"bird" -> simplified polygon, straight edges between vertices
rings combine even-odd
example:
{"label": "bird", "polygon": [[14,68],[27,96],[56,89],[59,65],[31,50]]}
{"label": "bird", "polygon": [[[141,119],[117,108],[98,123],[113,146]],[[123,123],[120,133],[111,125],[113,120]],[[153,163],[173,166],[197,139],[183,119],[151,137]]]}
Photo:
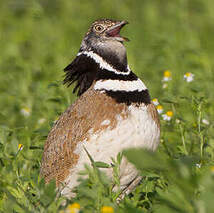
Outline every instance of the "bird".
{"label": "bird", "polygon": [[[65,76],[63,83],[68,86],[75,84],[73,93],[77,93],[78,98],[58,119],[50,131],[45,142],[40,172],[46,183],[54,179],[61,195],[67,197],[75,197],[73,190],[78,184],[78,175],[80,171],[84,169],[84,164],[90,164],[90,160],[87,154],[88,152],[95,161],[101,161],[105,163],[112,164],[112,158],[115,158],[122,150],[130,148],[145,148],[154,151],[157,149],[160,138],[160,123],[157,111],[151,100],[148,89],[145,85],[130,68],[128,64],[126,49],[124,43],[130,39],[120,35],[121,29],[129,23],[123,20],[121,21],[110,19],[100,19],[93,22],[89,28],[83,39],[78,53],[72,62],[64,68]],[[120,190],[128,194],[135,188],[140,181],[141,177],[137,169],[123,156],[120,166]],[[113,175],[113,169],[110,167],[101,170],[111,179]]]}

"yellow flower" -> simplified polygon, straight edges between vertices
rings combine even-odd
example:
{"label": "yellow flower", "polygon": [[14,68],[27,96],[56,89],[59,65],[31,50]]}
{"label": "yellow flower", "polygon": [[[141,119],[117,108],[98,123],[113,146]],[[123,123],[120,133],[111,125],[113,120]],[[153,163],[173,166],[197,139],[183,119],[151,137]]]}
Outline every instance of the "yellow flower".
{"label": "yellow flower", "polygon": [[159,114],[161,114],[163,111],[163,106],[161,105],[157,105],[156,108]]}
{"label": "yellow flower", "polygon": [[211,172],[214,173],[214,166],[211,166],[210,169]]}
{"label": "yellow flower", "polygon": [[165,120],[170,121],[173,115],[173,112],[171,111],[167,111],[166,113],[162,115],[164,121]]}
{"label": "yellow flower", "polygon": [[114,213],[114,209],[110,206],[103,206],[101,209],[101,213]]}
{"label": "yellow flower", "polygon": [[66,209],[66,213],[78,213],[80,210],[80,205],[78,203],[74,203],[69,205],[68,206]]}
{"label": "yellow flower", "polygon": [[164,73],[164,77],[171,77],[171,72],[169,70],[165,70]]}
{"label": "yellow flower", "polygon": [[172,117],[173,116],[173,112],[171,111],[167,111],[166,114],[167,116]]}
{"label": "yellow flower", "polygon": [[18,144],[18,149],[20,152],[23,148],[23,144]]}
{"label": "yellow flower", "polygon": [[166,81],[164,82],[169,81],[173,78],[170,76],[172,76],[170,71],[169,70],[165,70],[163,75],[164,77],[163,76],[163,81]]}
{"label": "yellow flower", "polygon": [[184,75],[187,77],[191,76],[191,74],[192,73],[188,72]]}
{"label": "yellow flower", "polygon": [[159,105],[158,99],[157,98],[153,98],[155,99],[152,99],[152,103],[153,102],[155,106]]}

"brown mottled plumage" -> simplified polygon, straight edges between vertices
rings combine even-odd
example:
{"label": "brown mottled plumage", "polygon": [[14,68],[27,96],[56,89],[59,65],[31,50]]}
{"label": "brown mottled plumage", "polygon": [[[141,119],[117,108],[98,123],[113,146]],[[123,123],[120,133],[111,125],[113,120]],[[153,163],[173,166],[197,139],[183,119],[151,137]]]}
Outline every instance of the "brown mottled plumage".
{"label": "brown mottled plumage", "polygon": [[[111,129],[115,127],[117,123],[116,116],[122,112],[122,116],[125,118],[127,115],[127,106],[123,103],[118,103],[110,97],[104,94],[95,91],[91,88],[86,92],[72,105],[62,114],[50,132],[47,139],[44,149],[43,162],[41,171],[47,183],[53,178],[55,178],[57,185],[65,180],[68,174],[68,169],[74,167],[79,157],[78,155],[74,153],[77,143],[86,139],[89,137],[89,131],[93,126],[93,132],[101,131],[105,128],[109,127]],[[101,126],[102,120],[110,120],[110,124]]]}
{"label": "brown mottled plumage", "polygon": [[[87,139],[89,136],[89,131],[93,125],[93,132],[96,133],[108,127],[112,129],[116,126],[117,122],[117,115],[120,114],[124,118],[126,118],[128,114],[127,107],[124,103],[118,103],[113,99],[106,95],[93,90],[94,89],[90,89],[85,93],[72,105],[61,115],[59,119],[55,124],[48,136],[44,149],[43,162],[41,171],[47,183],[54,178],[56,179],[56,184],[62,183],[68,175],[69,169],[74,167],[79,157],[74,151],[78,142]],[[153,103],[148,105],[148,113],[150,113],[152,119],[160,126],[158,114],[156,109]],[[110,123],[107,125],[101,125],[103,120],[110,120]]]}

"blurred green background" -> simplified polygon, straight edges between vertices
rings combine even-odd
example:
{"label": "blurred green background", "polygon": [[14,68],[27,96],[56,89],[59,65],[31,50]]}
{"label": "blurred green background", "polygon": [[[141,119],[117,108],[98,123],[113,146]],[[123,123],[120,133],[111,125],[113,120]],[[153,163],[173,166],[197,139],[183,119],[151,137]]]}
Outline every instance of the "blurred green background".
{"label": "blurred green background", "polygon": [[[171,69],[173,76],[173,95],[184,89],[183,83],[183,74],[187,72],[194,72],[197,82],[194,86],[198,91],[202,90],[207,97],[213,99],[214,79],[213,70],[214,41],[213,37],[214,33],[214,2],[210,0],[122,0],[111,1],[105,0],[98,1],[94,0],[89,1],[83,0],[78,1],[54,0],[1,0],[0,7],[0,72],[0,109],[0,124],[6,124],[11,128],[23,126],[23,122],[27,122],[29,128],[35,128],[39,116],[48,120],[54,119],[54,115],[63,111],[72,101],[71,89],[66,88],[60,84],[63,78],[63,69],[77,54],[81,41],[91,22],[99,18],[109,18],[127,20],[131,23],[124,28],[122,34],[130,38],[131,42],[126,43],[130,67],[143,79],[150,90],[152,97],[161,97],[163,93],[161,82],[164,69]],[[22,107],[29,107],[31,111],[31,119],[27,121],[19,113]],[[50,83],[58,83],[58,87],[51,87]]]}
{"label": "blurred green background", "polygon": [[[64,73],[63,68],[70,63],[78,52],[82,38],[93,21],[100,18],[109,18],[123,20],[127,20],[130,24],[123,29],[121,34],[132,40],[126,44],[130,68],[145,82],[149,89],[152,97],[156,97],[163,106],[165,111],[173,110],[175,116],[173,122],[169,124],[162,122],[162,140],[168,144],[161,144],[159,150],[167,150],[173,156],[183,155],[180,130],[176,129],[176,118],[183,121],[184,135],[187,140],[187,147],[190,155],[198,153],[204,148],[199,143],[198,137],[201,133],[195,133],[193,128],[197,129],[197,108],[200,104],[199,99],[203,97],[205,101],[201,108],[202,118],[209,120],[209,130],[206,126],[205,142],[208,148],[207,163],[213,162],[214,138],[213,124],[214,112],[214,71],[214,0],[208,0],[89,0],[0,0],[0,148],[0,212],[3,204],[5,208],[13,208],[6,192],[11,191],[16,194],[17,199],[21,199],[22,195],[16,185],[18,179],[24,190],[29,186],[35,189],[35,185],[38,180],[40,164],[44,142],[49,130],[59,115],[75,100],[76,96],[72,94],[72,88],[66,88],[62,83]],[[164,90],[162,80],[164,70],[170,70],[173,79],[168,83],[168,87]],[[194,81],[190,83],[185,82],[183,77],[186,72],[192,72],[195,76]],[[17,156],[18,144],[24,144],[23,152]],[[196,112],[192,106],[193,97],[199,100],[196,104]],[[192,140],[195,144],[195,149]]]}

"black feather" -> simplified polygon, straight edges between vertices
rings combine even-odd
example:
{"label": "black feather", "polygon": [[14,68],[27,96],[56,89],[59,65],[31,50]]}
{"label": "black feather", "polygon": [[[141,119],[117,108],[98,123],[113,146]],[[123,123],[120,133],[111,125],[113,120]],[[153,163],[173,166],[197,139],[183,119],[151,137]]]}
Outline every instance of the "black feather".
{"label": "black feather", "polygon": [[138,90],[132,91],[113,91],[109,90],[111,91],[105,91],[106,93],[107,94],[113,98],[119,103],[127,103],[125,104],[129,105],[133,103],[138,103],[138,104],[142,103],[146,104],[146,105],[151,103],[150,95],[149,94],[148,90],[144,90],[139,92]]}
{"label": "black feather", "polygon": [[92,84],[95,78],[97,72],[98,66],[94,61],[94,60],[84,55],[79,55],[66,67],[64,69],[65,74],[65,78],[63,82],[65,85],[66,83],[68,87],[69,86],[75,82],[76,82],[76,85],[74,89],[73,88],[73,92],[74,94],[77,90],[77,95],[79,96],[83,94]]}

